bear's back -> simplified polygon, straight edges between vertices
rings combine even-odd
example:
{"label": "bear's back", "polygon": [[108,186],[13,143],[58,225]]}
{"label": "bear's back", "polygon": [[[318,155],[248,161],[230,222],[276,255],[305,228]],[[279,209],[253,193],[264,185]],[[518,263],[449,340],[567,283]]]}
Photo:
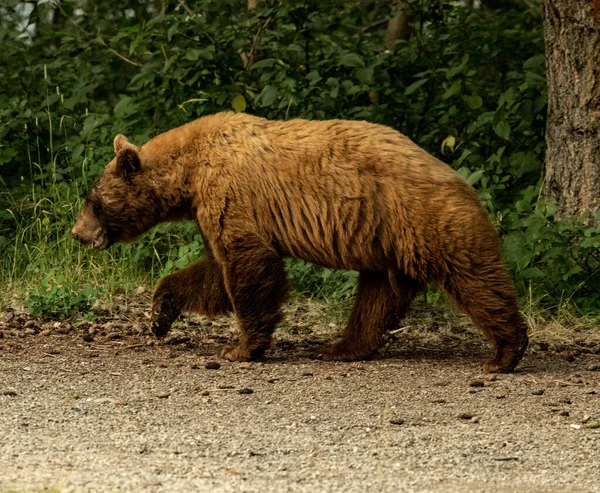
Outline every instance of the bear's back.
{"label": "bear's back", "polygon": [[186,160],[194,175],[201,226],[215,231],[208,236],[217,236],[219,227],[234,234],[247,232],[262,235],[283,254],[304,259],[328,267],[360,270],[371,269],[381,270],[393,264],[405,272],[411,272],[416,258],[426,264],[430,261],[429,251],[441,250],[444,238],[439,233],[451,225],[469,223],[464,215],[481,215],[482,210],[472,189],[448,166],[427,153],[406,137],[391,128],[366,122],[337,120],[321,121],[294,120],[272,121],[244,114],[227,112],[201,118],[189,124],[156,137],[145,146],[153,153],[152,147],[163,150],[168,146],[182,147],[192,156]]}

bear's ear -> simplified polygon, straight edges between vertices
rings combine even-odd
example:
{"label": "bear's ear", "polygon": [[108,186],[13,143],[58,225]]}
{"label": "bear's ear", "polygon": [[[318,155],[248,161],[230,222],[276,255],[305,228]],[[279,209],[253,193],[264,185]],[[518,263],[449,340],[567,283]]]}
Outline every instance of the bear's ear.
{"label": "bear's ear", "polygon": [[114,146],[115,154],[117,154],[122,150],[127,147],[135,147],[134,145],[130,143],[128,139],[123,135],[122,134],[118,134],[114,139],[113,146]]}
{"label": "bear's ear", "polygon": [[120,172],[125,180],[129,182],[133,174],[138,173],[141,169],[141,165],[139,155],[136,149],[131,147],[126,147],[117,154],[117,168]]}

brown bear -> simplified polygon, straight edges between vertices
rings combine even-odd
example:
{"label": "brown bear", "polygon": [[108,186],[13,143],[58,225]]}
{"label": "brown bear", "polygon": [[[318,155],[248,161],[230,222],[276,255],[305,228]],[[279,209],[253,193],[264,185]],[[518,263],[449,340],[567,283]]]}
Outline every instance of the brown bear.
{"label": "brown bear", "polygon": [[460,309],[465,311],[496,349],[495,357],[483,365],[490,372],[512,372],[528,345],[526,322],[519,311],[515,287],[502,261],[497,235],[474,190],[456,172],[398,132],[385,126],[360,121],[307,121],[301,119],[274,121],[239,113],[225,112],[201,118],[159,135],[138,148],[120,134],[113,140],[116,155],[90,190],[72,232],[73,238],[100,250],[116,242],[129,242],[162,221],[195,220],[201,230],[206,250],[205,258],[162,279],[153,294],[152,329],[158,338],[164,336],[181,312],[193,312],[213,316],[235,312],[241,333],[238,343],[222,347],[221,356],[237,362],[262,357],[281,315],[280,308],[288,289],[283,257],[293,257],[334,269],[359,270],[358,290],[351,315],[341,339],[322,354],[325,360],[353,360],[369,357],[381,346],[386,331],[396,328],[415,296],[427,283],[438,283]]}

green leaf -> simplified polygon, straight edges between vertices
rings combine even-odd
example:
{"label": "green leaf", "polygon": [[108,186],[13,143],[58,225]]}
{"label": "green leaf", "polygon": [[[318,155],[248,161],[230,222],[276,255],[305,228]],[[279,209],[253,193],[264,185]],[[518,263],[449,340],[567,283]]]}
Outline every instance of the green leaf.
{"label": "green leaf", "polygon": [[134,39],[130,45],[129,51],[129,55],[131,55],[135,50],[143,38],[143,33],[139,33],[137,37]]}
{"label": "green leaf", "polygon": [[528,69],[536,67],[541,66],[545,63],[545,55],[543,54],[538,54],[531,57],[523,63],[523,67],[524,69]]}
{"label": "green leaf", "polygon": [[232,108],[237,112],[244,112],[247,106],[246,98],[241,94],[236,96],[232,99],[231,104]]}
{"label": "green leaf", "polygon": [[318,71],[312,71],[306,75],[306,80],[307,78],[310,82],[311,87],[312,86],[316,84],[320,81],[322,80],[322,78],[319,73]]}
{"label": "green leaf", "polygon": [[212,60],[214,59],[215,51],[215,46],[213,45],[209,45],[199,50],[199,57],[205,60]]}
{"label": "green leaf", "polygon": [[448,99],[453,96],[459,93],[461,89],[462,83],[463,82],[459,80],[454,82],[442,96],[443,99]]}
{"label": "green leaf", "polygon": [[188,60],[193,61],[197,61],[199,58],[199,54],[200,50],[196,49],[191,49],[186,52],[185,57]]}
{"label": "green leaf", "polygon": [[498,101],[498,108],[502,107],[505,103],[507,106],[507,108],[510,108],[514,102],[516,97],[516,89],[513,87],[511,87],[505,91],[500,97]]}
{"label": "green leaf", "polygon": [[353,67],[364,67],[365,65],[362,57],[355,53],[348,53],[340,57],[340,64],[344,66]]}
{"label": "green leaf", "polygon": [[521,271],[520,274],[522,277],[526,279],[541,278],[545,277],[545,273],[540,269],[537,267],[530,267]]}
{"label": "green leaf", "polygon": [[137,104],[133,103],[132,98],[128,96],[124,96],[118,101],[113,110],[115,117],[120,119],[128,117],[137,112]]}
{"label": "green leaf", "polygon": [[484,170],[478,170],[469,175],[469,176],[466,181],[469,185],[474,186],[481,178],[484,174]]}
{"label": "green leaf", "polygon": [[362,68],[356,71],[356,78],[361,82],[362,82],[366,84],[372,84],[373,82],[374,69],[371,65],[371,67]]}
{"label": "green leaf", "polygon": [[457,66],[453,67],[448,70],[446,75],[448,79],[452,78],[459,73],[463,71],[469,58],[469,54],[465,54],[462,59],[461,63]]}
{"label": "green leaf", "polygon": [[167,32],[167,40],[170,42],[173,36],[177,31],[179,26],[179,24],[178,22],[174,22],[170,27]]}
{"label": "green leaf", "polygon": [[263,68],[268,68],[274,66],[277,61],[276,59],[272,58],[265,58],[267,59],[260,60],[255,63],[251,66],[251,70]]}
{"label": "green leaf", "polygon": [[468,105],[471,109],[478,109],[482,107],[483,101],[481,97],[475,94],[468,96],[465,99]]}
{"label": "green leaf", "polygon": [[509,140],[510,136],[510,127],[508,123],[504,120],[500,120],[496,125],[494,128],[495,133],[500,137],[506,140]]}
{"label": "green leaf", "polygon": [[409,95],[416,91],[419,88],[429,81],[429,78],[424,78],[426,79],[422,79],[418,80],[410,85],[406,88],[404,93],[405,95]]}
{"label": "green leaf", "polygon": [[262,106],[265,107],[271,106],[276,100],[278,97],[278,89],[272,85],[268,85],[263,88],[261,95]]}
{"label": "green leaf", "polygon": [[199,59],[210,60],[214,59],[215,49],[214,45],[209,45],[202,49],[191,49],[186,52],[185,57],[188,60],[192,61],[196,61]]}

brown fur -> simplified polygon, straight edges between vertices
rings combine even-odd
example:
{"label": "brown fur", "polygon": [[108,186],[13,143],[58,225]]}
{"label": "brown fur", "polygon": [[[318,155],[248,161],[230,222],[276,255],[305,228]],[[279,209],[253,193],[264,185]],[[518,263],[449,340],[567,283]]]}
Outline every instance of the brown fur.
{"label": "brown fur", "polygon": [[325,353],[325,358],[338,360],[363,358],[379,349],[384,332],[396,326],[420,287],[432,282],[439,283],[496,347],[496,357],[485,365],[488,371],[510,371],[517,365],[527,345],[526,325],[518,310],[515,288],[503,264],[495,231],[475,193],[452,169],[391,128],[357,121],[271,121],[247,115],[226,112],[206,117],[159,135],[138,149],[120,135],[115,140],[116,157],[93,187],[73,233],[80,241],[107,246],[116,241],[130,241],[160,221],[194,218],[205,236],[210,258],[161,280],[154,295],[156,313],[167,313],[163,327],[182,310],[218,315],[234,308],[242,334],[238,345],[224,349],[223,356],[238,361],[262,355],[281,316],[279,309],[287,291],[282,257],[291,256],[331,268],[360,270],[359,287],[354,309],[342,340]]}

